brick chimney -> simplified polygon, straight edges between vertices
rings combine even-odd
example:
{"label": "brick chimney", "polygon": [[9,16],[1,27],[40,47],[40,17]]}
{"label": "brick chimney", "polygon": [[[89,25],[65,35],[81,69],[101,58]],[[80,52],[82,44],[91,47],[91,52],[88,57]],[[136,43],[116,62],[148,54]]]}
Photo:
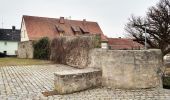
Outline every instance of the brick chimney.
{"label": "brick chimney", "polygon": [[60,24],[64,24],[64,17],[60,17],[59,22]]}
{"label": "brick chimney", "polygon": [[15,26],[12,26],[12,31],[15,31]]}

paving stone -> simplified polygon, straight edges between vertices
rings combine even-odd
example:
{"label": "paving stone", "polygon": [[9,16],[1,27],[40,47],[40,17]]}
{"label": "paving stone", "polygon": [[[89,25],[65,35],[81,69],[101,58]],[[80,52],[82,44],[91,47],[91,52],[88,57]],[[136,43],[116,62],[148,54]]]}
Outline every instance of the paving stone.
{"label": "paving stone", "polygon": [[54,72],[60,72],[64,70],[72,70],[72,68],[64,66],[65,65],[33,65],[31,66],[8,66],[0,67],[0,100],[42,100],[92,100],[170,100],[170,90],[166,89],[156,88],[158,89],[153,89],[127,90],[123,90],[119,89],[111,90],[112,89],[102,87],[74,93],[73,94],[61,95],[57,95],[46,97],[42,96],[42,92],[47,91],[53,91],[54,89]]}

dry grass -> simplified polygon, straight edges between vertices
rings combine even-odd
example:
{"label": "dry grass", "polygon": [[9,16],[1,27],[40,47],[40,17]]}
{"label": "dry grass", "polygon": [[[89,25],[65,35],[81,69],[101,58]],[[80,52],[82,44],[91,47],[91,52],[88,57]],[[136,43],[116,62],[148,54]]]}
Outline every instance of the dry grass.
{"label": "dry grass", "polygon": [[19,65],[40,65],[47,64],[51,64],[52,62],[45,60],[30,59],[22,59],[14,57],[6,57],[4,58],[0,58],[0,66],[6,66]]}

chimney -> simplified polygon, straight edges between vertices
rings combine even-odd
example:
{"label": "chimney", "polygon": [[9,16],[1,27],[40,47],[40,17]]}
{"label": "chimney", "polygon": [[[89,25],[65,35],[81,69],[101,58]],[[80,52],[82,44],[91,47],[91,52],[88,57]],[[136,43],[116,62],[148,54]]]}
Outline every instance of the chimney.
{"label": "chimney", "polygon": [[12,26],[12,31],[15,31],[15,26]]}
{"label": "chimney", "polygon": [[64,24],[64,17],[60,17],[59,22],[60,24]]}
{"label": "chimney", "polygon": [[83,24],[86,25],[86,19],[83,19]]}

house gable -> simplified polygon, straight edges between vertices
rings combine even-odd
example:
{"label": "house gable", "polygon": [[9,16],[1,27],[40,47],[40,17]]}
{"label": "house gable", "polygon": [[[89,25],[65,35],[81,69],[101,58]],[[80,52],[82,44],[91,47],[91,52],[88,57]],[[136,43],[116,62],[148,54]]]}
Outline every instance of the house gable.
{"label": "house gable", "polygon": [[21,28],[21,41],[29,41],[29,36],[28,38],[27,30],[24,19],[22,19]]}

